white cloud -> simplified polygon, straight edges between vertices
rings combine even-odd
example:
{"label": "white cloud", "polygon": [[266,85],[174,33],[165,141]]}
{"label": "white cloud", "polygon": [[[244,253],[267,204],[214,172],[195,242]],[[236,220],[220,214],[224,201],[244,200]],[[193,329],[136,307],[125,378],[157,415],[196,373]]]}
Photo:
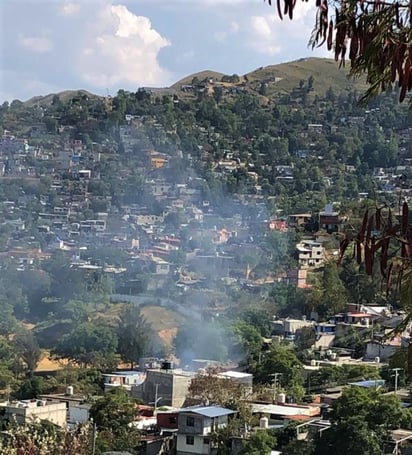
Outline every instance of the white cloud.
{"label": "white cloud", "polygon": [[281,46],[275,42],[277,41],[276,37],[275,20],[276,19],[274,15],[269,15],[265,16],[255,16],[251,17],[250,30],[251,37],[250,41],[250,45],[256,52],[269,55],[275,55],[281,51]]}
{"label": "white cloud", "polygon": [[[315,9],[312,4],[299,2],[294,11],[294,17],[292,21],[287,17],[282,20],[272,11],[265,15],[253,16],[250,18],[248,30],[248,47],[260,54],[271,56],[281,56],[283,60],[287,60],[296,56],[296,51],[303,48],[308,41],[312,31],[315,17]],[[312,56],[331,56],[323,47],[310,55]]]}
{"label": "white cloud", "polygon": [[44,53],[48,52],[53,48],[53,44],[50,39],[46,37],[26,36],[20,36],[19,41],[20,46],[25,48],[30,51],[38,53]]}
{"label": "white cloud", "polygon": [[266,17],[262,16],[255,16],[251,18],[251,22],[252,30],[256,35],[261,37],[265,39],[265,38],[269,38],[272,34],[274,21],[274,17],[275,16],[271,15]]}
{"label": "white cloud", "polygon": [[234,21],[232,21],[227,27],[224,31],[216,31],[213,36],[214,36],[215,40],[221,43],[225,42],[228,37],[239,32],[240,27],[238,23]]}
{"label": "white cloud", "polygon": [[80,4],[76,3],[64,3],[66,4],[62,5],[60,12],[63,16],[64,15],[68,16],[77,14],[80,10]]}
{"label": "white cloud", "polygon": [[238,23],[234,21],[233,20],[230,24],[229,29],[230,32],[233,33],[237,33],[239,31],[240,27]]}
{"label": "white cloud", "polygon": [[105,5],[93,20],[93,22],[84,26],[86,34],[83,40],[83,47],[77,58],[78,69],[85,82],[94,86],[103,88],[117,86],[122,86],[126,88],[136,87],[140,85],[154,85],[167,83],[171,80],[169,73],[161,67],[158,61],[159,51],[171,43],[156,31],[147,17],[139,16],[131,12],[125,5]]}

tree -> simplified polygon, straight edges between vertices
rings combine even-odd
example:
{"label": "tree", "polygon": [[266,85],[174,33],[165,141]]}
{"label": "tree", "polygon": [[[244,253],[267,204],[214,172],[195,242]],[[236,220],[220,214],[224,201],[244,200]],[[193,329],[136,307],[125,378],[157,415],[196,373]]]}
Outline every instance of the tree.
{"label": "tree", "polygon": [[[399,98],[401,102],[412,88],[412,75],[411,71],[412,59],[409,48],[411,28],[410,1],[397,0],[393,2],[383,2],[375,0],[365,3],[361,0],[339,1],[331,11],[327,0],[320,0],[315,3],[317,7],[315,26],[310,39],[311,48],[327,45],[328,50],[334,49],[334,56],[336,61],[340,60],[340,66],[344,66],[347,53],[350,61],[350,74],[355,77],[366,74],[366,79],[369,87],[363,98],[369,99],[375,96],[381,91],[385,91],[396,83],[400,88]],[[277,0],[278,14],[281,20],[285,15],[293,20],[294,9],[298,3],[287,0]],[[276,2],[268,0],[269,5]]]}
{"label": "tree", "polygon": [[31,331],[21,327],[16,333],[13,339],[13,344],[15,351],[20,359],[24,362],[27,368],[28,373],[32,375],[41,357],[41,351],[37,342],[36,338]]}
{"label": "tree", "polygon": [[70,430],[62,429],[45,421],[39,423],[35,422],[26,425],[12,424],[7,428],[7,437],[0,438],[0,453],[3,455],[39,455],[48,454],[85,455],[89,454],[91,449],[91,429],[89,425],[82,425]]}
{"label": "tree", "polygon": [[117,388],[107,393],[93,404],[90,410],[90,416],[97,428],[97,439],[96,444],[101,451],[114,450],[133,450],[137,447],[139,440],[139,436],[137,431],[132,425],[138,415],[138,411],[135,400],[130,397],[122,388]]}
{"label": "tree", "polygon": [[343,310],[346,304],[346,290],[339,276],[336,262],[330,261],[325,264],[321,281],[320,283],[314,286],[310,296],[310,303],[311,309],[317,312],[322,317],[329,317]]}
{"label": "tree", "polygon": [[269,454],[276,444],[276,437],[272,435],[269,431],[263,430],[259,430],[251,435],[249,439],[245,442],[241,453],[245,455],[264,455]]}
{"label": "tree", "polygon": [[19,384],[18,388],[14,390],[13,395],[16,398],[21,400],[24,399],[30,399],[37,398],[41,394],[50,393],[53,389],[53,385],[42,377],[40,376],[33,376],[33,377],[26,379],[23,383]]}
{"label": "tree", "polygon": [[138,363],[140,358],[147,354],[151,344],[153,330],[151,326],[146,320],[142,314],[138,306],[130,305],[124,307],[120,317],[118,328],[118,351],[122,360],[130,363],[132,370],[135,363]]}
{"label": "tree", "polygon": [[313,327],[307,326],[309,327],[301,327],[303,328],[297,330],[295,334],[295,338],[294,342],[296,346],[298,351],[309,349],[314,345],[316,340],[316,336],[315,331]]}
{"label": "tree", "polygon": [[348,454],[359,455],[383,454],[383,445],[389,438],[388,432],[392,429],[397,428],[403,422],[405,417],[400,400],[394,395],[388,396],[382,395],[379,390],[358,387],[353,386],[344,390],[343,395],[332,404],[331,420],[332,424],[331,428],[322,435],[316,447],[315,455],[325,455],[331,453],[338,455]]}
{"label": "tree", "polygon": [[102,324],[95,324],[88,321],[78,325],[70,332],[62,337],[52,353],[59,358],[66,358],[81,365],[93,365],[104,369],[112,367],[116,365],[115,355],[118,343],[118,339],[115,331],[112,327]]}
{"label": "tree", "polygon": [[265,384],[273,384],[275,373],[280,374],[279,384],[283,387],[297,400],[301,398],[304,394],[303,385],[303,380],[302,365],[293,350],[286,346],[275,344],[268,353],[266,353],[261,363],[257,365],[255,371],[251,371],[255,374],[256,381]]}
{"label": "tree", "polygon": [[234,323],[231,328],[232,334],[232,345],[230,355],[232,359],[238,358],[248,364],[259,355],[262,347],[262,337],[256,327],[244,321],[239,320]]}
{"label": "tree", "polygon": [[243,385],[236,383],[230,379],[219,376],[218,370],[209,369],[205,374],[198,374],[191,382],[188,391],[188,399],[194,402],[200,403],[204,405],[217,405],[238,411],[242,405],[241,401],[246,398],[246,391]]}

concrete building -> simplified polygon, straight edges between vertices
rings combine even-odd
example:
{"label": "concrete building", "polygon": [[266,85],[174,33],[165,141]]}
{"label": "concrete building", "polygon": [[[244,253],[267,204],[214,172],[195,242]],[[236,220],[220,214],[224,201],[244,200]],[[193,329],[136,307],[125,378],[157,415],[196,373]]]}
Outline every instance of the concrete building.
{"label": "concrete building", "polygon": [[329,233],[338,232],[340,223],[339,213],[333,211],[333,206],[329,204],[325,206],[325,210],[319,213],[319,229],[322,229]]}
{"label": "concrete building", "polygon": [[46,420],[64,428],[66,426],[67,418],[67,412],[66,403],[58,402],[49,402],[49,401],[33,399],[34,400],[10,401],[0,403],[0,412],[3,420],[14,421],[21,424],[35,420]]}
{"label": "concrete building", "polygon": [[212,432],[226,427],[228,423],[228,416],[235,414],[232,410],[217,406],[200,406],[182,409],[179,414],[177,440],[177,449],[176,454],[180,455],[211,454],[213,449],[212,440],[210,436]]}
{"label": "concrete building", "polygon": [[132,387],[132,396],[141,399],[147,403],[153,403],[157,400],[156,406],[165,406],[182,407],[185,401],[189,386],[192,379],[196,373],[173,369],[148,369],[146,372],[146,380],[140,385],[136,385]]}
{"label": "concrete building", "polygon": [[286,340],[292,341],[295,339],[295,335],[296,331],[304,327],[313,326],[312,322],[304,319],[292,319],[288,318],[284,320],[283,319],[284,336]]}
{"label": "concrete building", "polygon": [[112,390],[114,388],[121,387],[129,392],[132,390],[132,387],[141,384],[145,379],[145,374],[137,371],[132,370],[130,371],[120,371],[111,373],[103,374],[104,380],[104,391]]}
{"label": "concrete building", "polygon": [[297,256],[299,267],[304,268],[313,268],[320,267],[324,265],[325,257],[325,250],[321,243],[313,240],[304,240],[296,245],[297,252]]}
{"label": "concrete building", "polygon": [[249,373],[242,372],[229,370],[229,371],[222,372],[218,374],[218,377],[225,379],[228,379],[237,384],[240,384],[244,389],[245,397],[253,392],[253,375]]}

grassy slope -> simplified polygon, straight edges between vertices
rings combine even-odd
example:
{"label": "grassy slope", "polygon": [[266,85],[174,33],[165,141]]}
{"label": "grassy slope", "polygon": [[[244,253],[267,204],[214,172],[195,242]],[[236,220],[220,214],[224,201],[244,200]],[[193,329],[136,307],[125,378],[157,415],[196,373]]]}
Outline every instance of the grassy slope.
{"label": "grassy slope", "polygon": [[[74,97],[85,95],[91,98],[102,98],[99,96],[91,93],[85,90],[68,90],[58,93],[58,95],[62,102],[66,102]],[[53,98],[55,94],[52,93],[44,96],[36,96],[26,101],[25,105],[29,107],[33,106],[37,104],[44,106],[52,103]]]}
{"label": "grassy slope", "polygon": [[[268,97],[283,93],[287,93],[299,86],[300,79],[306,81],[310,76],[314,76],[314,90],[312,94],[324,95],[328,88],[332,87],[335,93],[345,92],[355,88],[361,93],[367,88],[364,80],[353,81],[347,77],[349,67],[339,69],[339,64],[332,59],[318,58],[305,58],[296,61],[262,67],[240,77],[240,83],[245,83],[248,89],[253,92],[257,92],[262,82],[266,82],[268,86]],[[189,75],[178,81],[169,88],[158,89],[159,93],[177,93],[181,96],[185,96],[180,90],[181,85],[190,84],[195,76],[200,80],[211,78],[219,82],[224,74],[210,69]],[[58,94],[63,102],[77,96],[86,95],[90,98],[100,98],[84,90],[68,90]],[[45,96],[37,96],[25,102],[26,106],[34,106],[35,104],[48,105],[52,103],[53,93]],[[232,85],[227,83],[222,85]]]}
{"label": "grassy slope", "polygon": [[[300,79],[306,81],[312,75],[314,79],[314,92],[322,96],[330,86],[336,93],[348,91],[355,88],[361,91],[366,90],[366,83],[362,80],[358,80],[354,81],[348,78],[348,68],[343,68],[339,69],[339,64],[332,59],[308,58],[286,63],[264,67],[247,74],[250,85],[255,86],[262,81],[268,81],[268,90],[269,94],[290,92],[294,88],[298,87]],[[275,82],[274,78],[281,79]]]}

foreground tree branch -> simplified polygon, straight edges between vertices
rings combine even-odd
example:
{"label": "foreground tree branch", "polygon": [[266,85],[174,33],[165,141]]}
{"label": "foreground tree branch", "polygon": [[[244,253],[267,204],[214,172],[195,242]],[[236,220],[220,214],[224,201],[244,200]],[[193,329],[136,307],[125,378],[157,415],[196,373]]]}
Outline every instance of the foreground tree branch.
{"label": "foreground tree branch", "polygon": [[[399,101],[403,101],[412,88],[412,38],[411,21],[412,1],[397,1],[391,2],[376,0],[369,1],[357,0],[340,0],[336,1],[316,0],[317,11],[314,28],[308,44],[313,48],[326,45],[329,51],[333,51],[335,60],[340,62],[340,66],[344,66],[348,58],[350,62],[350,76],[355,77],[366,75],[366,80],[369,87],[361,100],[368,101],[379,93],[395,87],[399,87]],[[297,6],[296,0],[276,0],[278,15],[281,20],[285,16],[293,19],[293,11]],[[269,5],[274,5],[275,0],[268,0]]]}

